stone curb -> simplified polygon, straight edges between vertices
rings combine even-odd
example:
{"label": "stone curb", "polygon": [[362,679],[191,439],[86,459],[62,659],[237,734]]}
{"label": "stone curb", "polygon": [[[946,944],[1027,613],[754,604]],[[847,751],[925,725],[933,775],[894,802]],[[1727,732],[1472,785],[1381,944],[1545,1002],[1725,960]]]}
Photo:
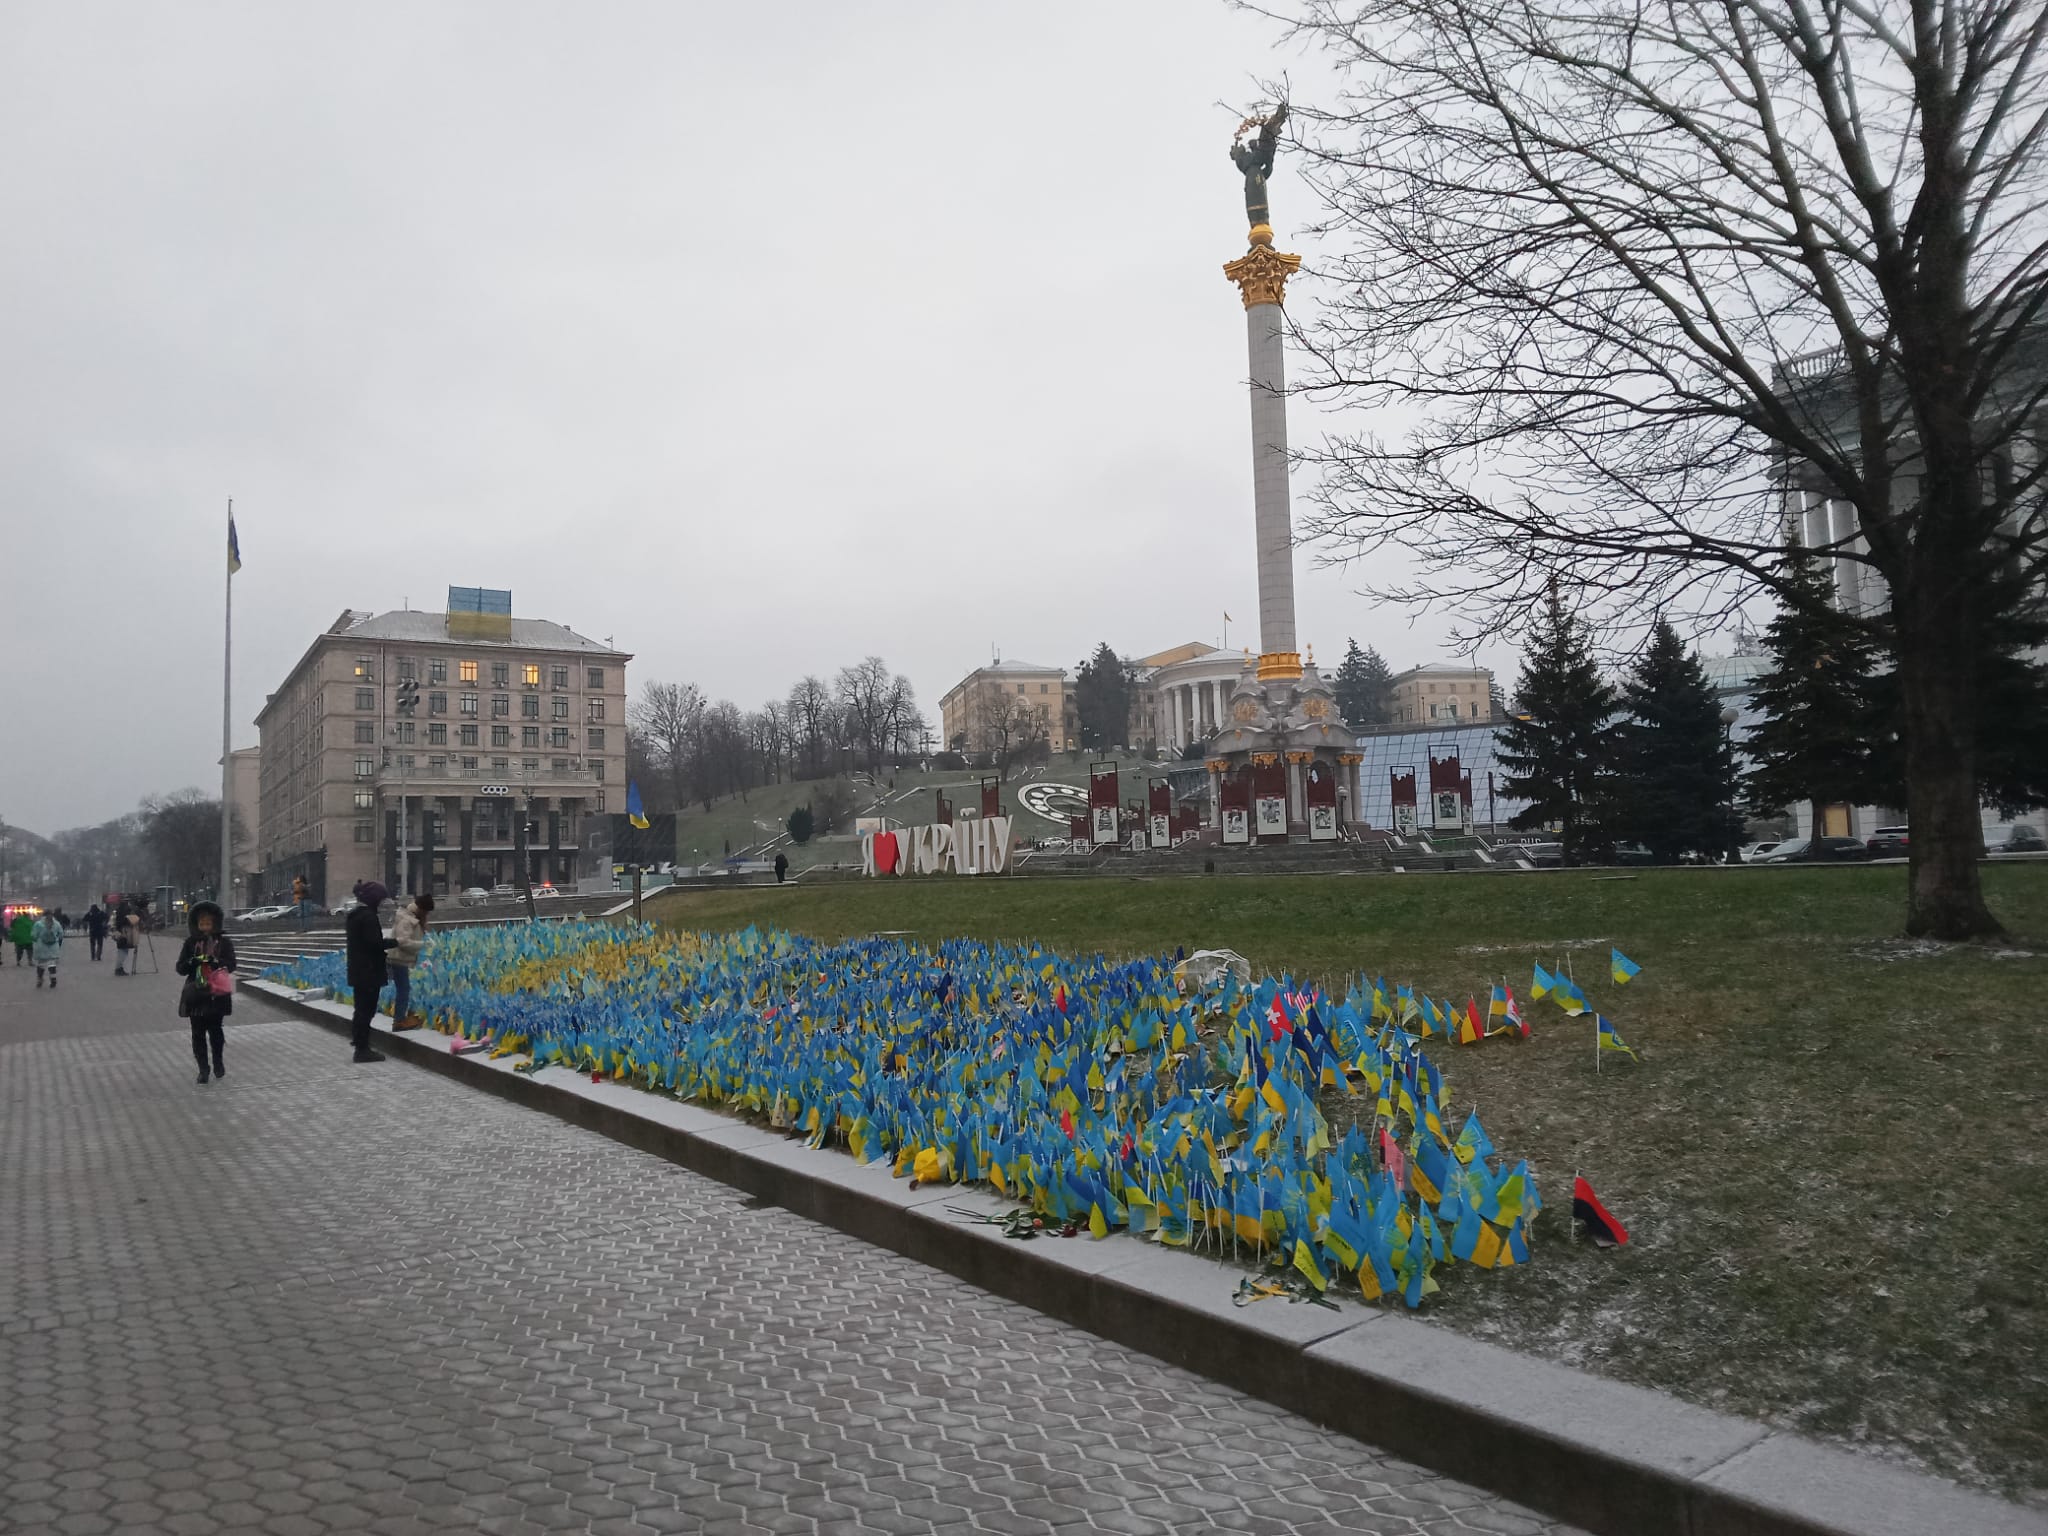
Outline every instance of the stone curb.
{"label": "stone curb", "polygon": [[[992,1215],[1015,1206],[977,1188],[911,1186],[888,1171],[707,1109],[557,1068],[519,1074],[507,1060],[452,1053],[448,1037],[426,1030],[395,1036],[380,1016],[378,1045],[389,1054],[649,1153],[1047,1314],[1245,1392],[1418,1464],[1608,1536],[1919,1536],[2048,1536],[2048,1518],[2000,1500],[1654,1392],[1527,1357],[1408,1317],[1347,1304],[1342,1311],[1271,1301],[1236,1309],[1231,1275],[1207,1259],[1126,1239],[1017,1242],[949,1212],[951,1206]],[[323,997],[253,980],[244,987],[339,1035],[348,1032],[348,1009]]]}

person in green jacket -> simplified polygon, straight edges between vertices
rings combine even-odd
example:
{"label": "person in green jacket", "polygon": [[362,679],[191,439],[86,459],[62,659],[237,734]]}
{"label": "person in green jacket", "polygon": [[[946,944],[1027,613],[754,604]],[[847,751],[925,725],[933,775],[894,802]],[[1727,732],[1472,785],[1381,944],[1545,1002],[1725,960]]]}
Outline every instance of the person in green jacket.
{"label": "person in green jacket", "polygon": [[15,947],[17,968],[28,963],[32,950],[36,920],[26,909],[17,909],[8,930],[8,935]]}

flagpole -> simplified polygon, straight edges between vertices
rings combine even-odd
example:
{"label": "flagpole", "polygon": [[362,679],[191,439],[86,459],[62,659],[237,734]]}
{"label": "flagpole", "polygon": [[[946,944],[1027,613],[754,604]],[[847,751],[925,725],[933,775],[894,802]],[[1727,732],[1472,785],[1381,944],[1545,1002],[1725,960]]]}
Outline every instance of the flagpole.
{"label": "flagpole", "polygon": [[223,690],[223,723],[220,870],[217,898],[226,912],[233,904],[232,871],[232,820],[233,816],[231,738],[232,577],[233,565],[228,555],[233,535],[232,498],[228,498],[229,545],[220,552],[225,570]]}

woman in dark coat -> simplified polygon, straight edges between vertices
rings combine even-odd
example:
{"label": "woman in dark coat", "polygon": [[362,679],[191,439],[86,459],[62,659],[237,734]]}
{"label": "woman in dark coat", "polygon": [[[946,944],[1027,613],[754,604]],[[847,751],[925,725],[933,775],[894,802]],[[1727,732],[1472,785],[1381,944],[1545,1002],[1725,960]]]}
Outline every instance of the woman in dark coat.
{"label": "woman in dark coat", "polygon": [[394,940],[384,935],[379,914],[389,892],[378,882],[363,882],[353,889],[359,905],[349,912],[345,923],[346,945],[346,977],[353,994],[352,1019],[353,1061],[360,1063],[381,1062],[386,1057],[371,1048],[371,1022],[377,1010],[380,994],[389,978],[386,954],[394,945]]}
{"label": "woman in dark coat", "polygon": [[223,916],[220,906],[204,901],[193,904],[188,917],[189,932],[175,965],[176,973],[188,979],[180,992],[179,1015],[190,1021],[193,1053],[198,1065],[198,1083],[205,1086],[210,1076],[225,1078],[223,1021],[232,1011],[232,993],[213,990],[212,976],[216,971],[235,972],[237,961],[232,941],[222,932]]}

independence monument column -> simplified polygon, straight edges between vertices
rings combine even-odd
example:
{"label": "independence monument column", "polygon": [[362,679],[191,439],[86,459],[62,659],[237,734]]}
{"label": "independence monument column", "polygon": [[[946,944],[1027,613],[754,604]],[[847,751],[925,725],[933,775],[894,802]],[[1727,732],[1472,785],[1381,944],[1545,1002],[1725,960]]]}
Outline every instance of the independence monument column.
{"label": "independence monument column", "polygon": [[[1275,251],[1266,189],[1287,107],[1283,103],[1265,119],[1250,118],[1240,125],[1230,156],[1243,174],[1250,246],[1246,255],[1225,265],[1224,274],[1240,288],[1247,319],[1261,653],[1256,667],[1259,680],[1293,680],[1303,675],[1295,627],[1284,363],[1284,291],[1287,278],[1300,266],[1301,257]],[[1259,131],[1249,146],[1242,140],[1254,128]]]}

